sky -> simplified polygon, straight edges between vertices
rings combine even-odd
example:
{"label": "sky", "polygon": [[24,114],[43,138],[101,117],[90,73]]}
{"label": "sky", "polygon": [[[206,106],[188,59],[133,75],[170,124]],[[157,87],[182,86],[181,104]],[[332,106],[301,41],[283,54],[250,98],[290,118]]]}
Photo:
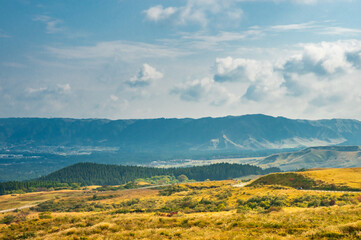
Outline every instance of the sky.
{"label": "sky", "polygon": [[217,117],[231,115],[260,114],[306,119],[349,118],[361,120],[361,1],[356,0],[136,0],[38,1],[34,0],[0,0],[0,117],[54,117],[123,119],[146,118],[184,118]]}

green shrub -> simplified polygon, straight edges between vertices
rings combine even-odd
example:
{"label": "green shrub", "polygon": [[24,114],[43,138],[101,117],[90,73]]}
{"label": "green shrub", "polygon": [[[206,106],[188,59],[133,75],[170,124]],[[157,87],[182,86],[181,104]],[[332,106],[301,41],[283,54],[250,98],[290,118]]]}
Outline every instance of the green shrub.
{"label": "green shrub", "polygon": [[4,216],[4,217],[1,222],[4,224],[10,225],[8,224],[10,224],[15,220],[15,216],[11,215],[8,215]]}

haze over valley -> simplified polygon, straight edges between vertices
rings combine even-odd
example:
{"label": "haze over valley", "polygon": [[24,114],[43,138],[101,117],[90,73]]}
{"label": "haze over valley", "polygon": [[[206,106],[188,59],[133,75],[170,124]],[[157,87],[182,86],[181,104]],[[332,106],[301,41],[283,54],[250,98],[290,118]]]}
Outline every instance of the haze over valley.
{"label": "haze over valley", "polygon": [[[172,162],[177,161],[181,166],[187,163],[187,159],[203,160],[203,164],[212,163],[211,159],[223,162],[225,158],[240,158],[238,163],[251,163],[262,166],[280,167],[285,170],[291,170],[307,167],[342,167],[360,166],[357,155],[347,155],[354,160],[347,160],[338,153],[341,148],[329,148],[336,155],[331,159],[330,154],[320,156],[312,162],[295,161],[293,154],[283,159],[286,154],[280,155],[284,162],[278,160],[273,163],[269,159],[276,157],[267,158],[263,161],[251,159],[259,157],[266,157],[273,153],[293,151],[309,147],[338,145],[342,146],[351,145],[361,145],[361,122],[356,120],[338,119],[312,121],[308,120],[295,120],[282,117],[274,117],[263,115],[246,115],[242,116],[231,116],[219,118],[183,119],[108,120],[104,119],[64,119],[16,118],[0,119],[1,173],[1,181],[36,178],[77,162],[90,162],[133,165],[170,166]],[[304,157],[309,159],[309,154]]]}

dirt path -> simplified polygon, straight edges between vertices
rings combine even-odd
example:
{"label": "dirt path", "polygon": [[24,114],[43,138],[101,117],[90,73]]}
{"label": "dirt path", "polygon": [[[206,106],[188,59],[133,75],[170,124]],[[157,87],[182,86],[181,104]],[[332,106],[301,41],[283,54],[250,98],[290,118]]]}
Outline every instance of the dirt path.
{"label": "dirt path", "polygon": [[242,183],[239,183],[231,186],[236,187],[242,188],[243,187],[244,187],[250,183],[251,182],[246,182]]}
{"label": "dirt path", "polygon": [[[0,214],[2,213],[11,212],[17,210],[25,209],[37,206],[39,203],[38,204],[26,205],[20,207],[8,209],[0,210]],[[165,184],[163,185],[155,185],[143,187],[130,189],[124,189],[119,191],[129,191],[143,189],[149,189],[161,187],[168,186],[172,184]]]}
{"label": "dirt path", "polygon": [[16,208],[1,210],[0,209],[0,213],[12,212],[12,211],[24,209],[34,207],[38,205],[27,205],[20,207]]}

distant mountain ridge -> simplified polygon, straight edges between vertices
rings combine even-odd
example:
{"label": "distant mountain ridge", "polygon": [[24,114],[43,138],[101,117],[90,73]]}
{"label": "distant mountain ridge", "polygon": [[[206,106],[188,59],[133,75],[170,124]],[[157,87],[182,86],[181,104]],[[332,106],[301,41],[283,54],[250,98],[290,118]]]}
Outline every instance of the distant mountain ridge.
{"label": "distant mountain ridge", "polygon": [[6,118],[0,119],[0,146],[7,148],[17,146],[29,147],[44,146],[88,146],[117,147],[121,151],[135,152],[140,151],[212,151],[232,149],[239,150],[250,150],[296,148],[333,145],[341,144],[346,145],[361,145],[361,122],[356,120],[341,119],[321,120],[314,121],[310,120],[295,120],[282,117],[274,117],[259,114],[255,115],[231,116],[216,118],[186,119],[163,119],[118,120],[96,119],[38,118]]}
{"label": "distant mountain ridge", "polygon": [[324,146],[322,147],[312,147],[304,149],[299,151],[286,153],[286,152],[274,154],[252,164],[255,164],[262,167],[279,167],[283,170],[295,170],[301,168],[337,168],[361,167],[361,146]]}

